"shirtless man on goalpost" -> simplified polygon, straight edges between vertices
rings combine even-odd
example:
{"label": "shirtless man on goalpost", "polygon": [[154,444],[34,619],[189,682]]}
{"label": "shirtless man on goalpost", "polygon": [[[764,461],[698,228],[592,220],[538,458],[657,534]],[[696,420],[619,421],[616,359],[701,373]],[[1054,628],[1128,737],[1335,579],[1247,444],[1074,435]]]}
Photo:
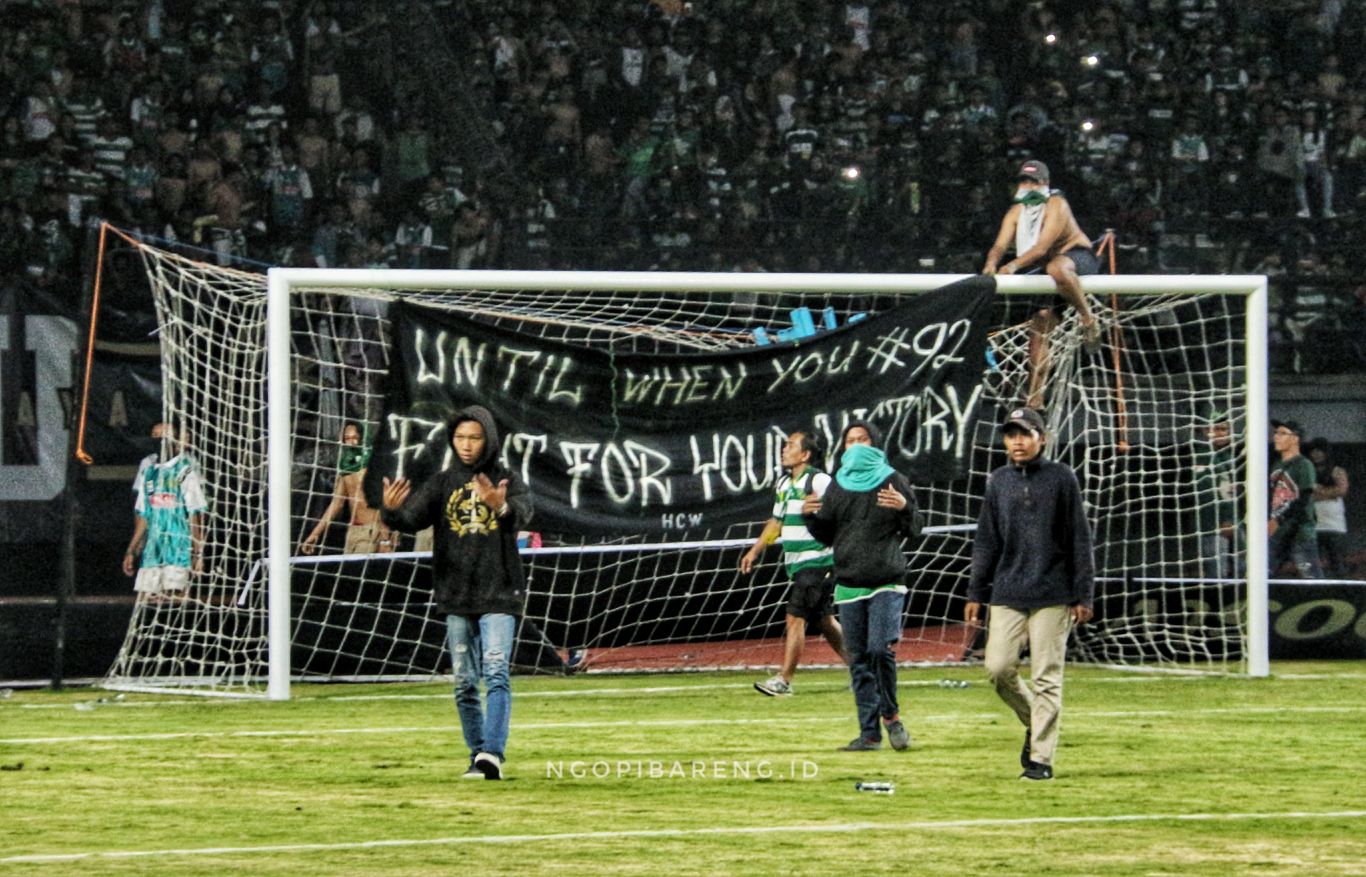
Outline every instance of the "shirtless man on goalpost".
{"label": "shirtless man on goalpost", "polygon": [[[1081,287],[1080,276],[1098,274],[1100,267],[1089,238],[1080,228],[1067,201],[1060,192],[1049,188],[1049,170],[1043,162],[1031,158],[1020,166],[1014,203],[1004,216],[999,233],[985,260],[981,273],[1011,275],[1040,264],[1054,281],[1062,298],[1077,310],[1087,351],[1094,352],[1100,344],[1100,328]],[[1032,316],[1029,350],[1031,376],[1026,406],[1041,407],[1043,386],[1049,369],[1047,335],[1060,323],[1052,306],[1043,306]],[[1013,242],[1015,257],[1001,265],[1000,260]]]}

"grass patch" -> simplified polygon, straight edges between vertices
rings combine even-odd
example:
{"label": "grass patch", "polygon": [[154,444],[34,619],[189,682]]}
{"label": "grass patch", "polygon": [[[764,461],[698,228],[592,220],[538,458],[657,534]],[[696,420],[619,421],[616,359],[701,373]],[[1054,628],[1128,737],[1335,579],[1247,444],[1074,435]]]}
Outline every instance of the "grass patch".
{"label": "grass patch", "polygon": [[[857,731],[843,673],[802,672],[793,699],[762,698],[749,686],[763,674],[517,678],[507,782],[460,781],[467,759],[447,685],[296,686],[289,703],[71,691],[19,691],[0,705],[0,874],[289,875],[302,873],[388,875],[447,873],[640,875],[885,873],[1102,875],[1357,874],[1366,858],[1366,663],[1278,663],[1271,679],[1145,676],[1069,667],[1062,740],[1052,784],[1018,781],[1019,725],[972,668],[903,670],[900,700],[915,742],[910,752],[836,753]],[[854,791],[857,780],[893,781],[895,796]],[[972,680],[968,688],[939,687],[944,677]]]}

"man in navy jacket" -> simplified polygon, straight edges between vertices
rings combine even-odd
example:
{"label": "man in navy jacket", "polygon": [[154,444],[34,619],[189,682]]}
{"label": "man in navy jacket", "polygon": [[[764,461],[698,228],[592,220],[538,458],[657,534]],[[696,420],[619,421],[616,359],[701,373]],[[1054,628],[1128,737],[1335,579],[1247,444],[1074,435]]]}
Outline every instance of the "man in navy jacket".
{"label": "man in navy jacket", "polygon": [[[1041,414],[1031,408],[1013,409],[1002,428],[1009,463],[993,471],[988,480],[975,537],[965,620],[971,625],[980,624],[983,604],[990,604],[985,664],[996,691],[1028,729],[1021,755],[1024,779],[1047,780],[1053,777],[1052,765],[1058,737],[1067,638],[1072,627],[1091,619],[1094,587],[1093,543],[1077,479],[1070,467],[1044,458],[1045,428]],[[1018,675],[1023,646],[1028,644],[1031,660],[1031,686],[1027,687]]]}

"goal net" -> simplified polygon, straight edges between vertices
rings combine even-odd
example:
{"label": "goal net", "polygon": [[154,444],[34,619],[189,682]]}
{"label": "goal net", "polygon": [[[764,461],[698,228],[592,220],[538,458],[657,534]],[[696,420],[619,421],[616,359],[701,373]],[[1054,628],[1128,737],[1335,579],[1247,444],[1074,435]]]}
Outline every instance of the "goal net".
{"label": "goal net", "polygon": [[[387,382],[397,367],[395,311],[411,305],[455,316],[504,335],[622,355],[712,354],[753,350],[761,336],[798,350],[791,338],[889,311],[908,298],[959,279],[943,276],[344,271],[275,270],[267,277],[212,266],[139,243],[160,321],[165,418],[183,438],[205,485],[205,561],[185,592],[139,598],[107,686],[180,686],[287,697],[289,680],[421,679],[449,673],[422,538],[366,526],[370,516],[353,502],[373,445],[384,436]],[[1264,437],[1264,279],[1253,277],[1094,277],[1085,283],[1106,334],[1101,352],[1087,353],[1070,309],[1049,338],[1049,364],[1040,397],[1050,431],[1049,453],[1077,470],[1097,542],[1097,619],[1074,634],[1073,658],[1112,665],[1210,672],[1265,672],[1265,556],[1259,540],[1224,536],[1254,532],[1264,501]],[[524,535],[529,597],[514,664],[553,673],[577,662],[591,671],[773,666],[780,661],[787,580],[776,545],[750,576],[736,568],[768,516],[782,432],[813,428],[810,413],[794,410],[772,426],[776,440],[746,451],[758,513],[745,522],[698,528],[682,517],[663,531],[543,528]],[[961,622],[976,515],[987,473],[1004,462],[996,424],[1030,392],[1029,315],[1054,292],[1047,278],[999,278],[970,421],[962,426],[962,471],[947,480],[913,479],[927,532],[906,544],[910,568],[902,661],[948,664],[973,659],[981,645]],[[1228,443],[1211,440],[1215,424],[1227,424]],[[812,642],[811,660],[838,662]],[[514,469],[519,451],[514,435],[506,441]],[[840,422],[815,426],[838,437]],[[724,404],[741,416],[745,399]]]}

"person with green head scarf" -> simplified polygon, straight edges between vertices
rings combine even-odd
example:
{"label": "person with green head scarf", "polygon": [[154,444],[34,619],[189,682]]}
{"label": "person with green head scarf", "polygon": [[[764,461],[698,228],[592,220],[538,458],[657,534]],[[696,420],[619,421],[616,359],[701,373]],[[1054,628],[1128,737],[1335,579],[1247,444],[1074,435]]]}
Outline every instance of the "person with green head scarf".
{"label": "person with green head scarf", "polygon": [[[1100,273],[1101,265],[1092,248],[1091,240],[1080,227],[1067,200],[1059,190],[1050,187],[1050,171],[1044,162],[1031,158],[1020,165],[1016,180],[1017,186],[1012,205],[1004,215],[997,237],[986,256],[981,272],[985,275],[1008,275],[1043,270],[1053,280],[1061,300],[1076,311],[1083,342],[1088,352],[1098,352],[1102,337],[1101,327],[1082,288],[1080,277]],[[1030,323],[1029,358],[1030,368],[1029,405],[1040,404],[1050,365],[1050,336],[1060,323],[1058,302],[1040,303]],[[1012,244],[1015,252],[1012,259],[1001,261]]]}
{"label": "person with green head scarf", "polygon": [[902,636],[902,616],[906,591],[904,540],[920,533],[918,507],[908,480],[892,468],[883,449],[879,447],[880,433],[870,422],[854,421],[845,428],[839,447],[835,476],[823,498],[810,498],[803,504],[803,515],[812,536],[821,543],[833,546],[835,587],[834,598],[845,637],[860,735],[842,749],[849,751],[879,750],[884,726],[892,748],[906,750],[912,741],[899,715],[895,645]]}
{"label": "person with green head scarf", "polygon": [[396,540],[391,529],[380,520],[379,512],[368,505],[364,495],[363,483],[371,452],[367,439],[368,431],[356,422],[346,422],[342,428],[337,456],[337,475],[331,500],[320,519],[299,547],[303,554],[313,554],[332,521],[349,505],[350,512],[344,553],[351,554],[391,553],[396,549]]}

